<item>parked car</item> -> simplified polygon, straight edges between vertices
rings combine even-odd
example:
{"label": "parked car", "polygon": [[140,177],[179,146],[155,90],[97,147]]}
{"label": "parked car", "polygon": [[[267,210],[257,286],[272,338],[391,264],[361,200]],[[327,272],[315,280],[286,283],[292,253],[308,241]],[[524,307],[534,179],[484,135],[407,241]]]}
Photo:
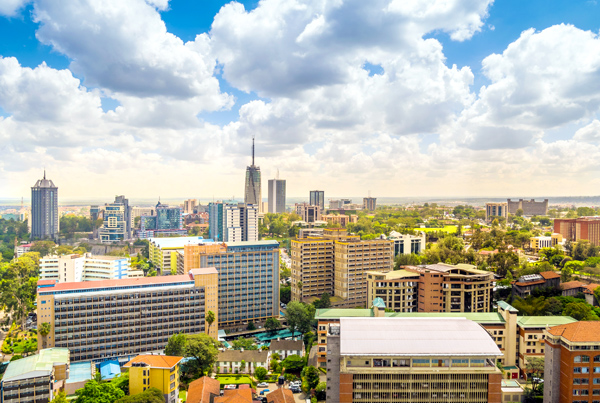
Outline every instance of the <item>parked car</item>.
{"label": "parked car", "polygon": [[293,387],[301,387],[301,381],[294,381],[290,382],[290,388]]}
{"label": "parked car", "polygon": [[232,390],[237,388],[238,387],[234,384],[228,384],[230,385],[225,385],[224,388],[226,390]]}
{"label": "parked car", "polygon": [[268,383],[264,382],[262,382],[258,384],[257,387],[260,388],[264,388],[268,387]]}
{"label": "parked car", "polygon": [[265,389],[261,391],[260,394],[261,395],[265,395],[269,393],[270,391],[269,389]]}
{"label": "parked car", "polygon": [[297,386],[292,386],[294,387],[290,387],[290,389],[292,392],[293,393],[299,393],[301,392],[301,388]]}

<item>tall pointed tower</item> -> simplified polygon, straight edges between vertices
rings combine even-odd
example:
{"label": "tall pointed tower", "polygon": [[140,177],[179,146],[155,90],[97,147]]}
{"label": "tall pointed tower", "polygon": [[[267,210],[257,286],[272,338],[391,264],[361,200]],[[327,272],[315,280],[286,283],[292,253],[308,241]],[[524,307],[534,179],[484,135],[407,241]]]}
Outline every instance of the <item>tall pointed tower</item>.
{"label": "tall pointed tower", "polygon": [[262,209],[261,176],[260,167],[256,166],[254,159],[255,155],[254,136],[252,142],[252,165],[247,167],[246,171],[245,184],[245,191],[244,202],[247,204],[253,204],[257,206],[260,212]]}
{"label": "tall pointed tower", "polygon": [[54,238],[58,237],[59,226],[58,207],[58,189],[51,180],[46,179],[46,174],[44,169],[44,175],[43,179],[37,181],[32,188],[31,232],[31,236],[35,239]]}

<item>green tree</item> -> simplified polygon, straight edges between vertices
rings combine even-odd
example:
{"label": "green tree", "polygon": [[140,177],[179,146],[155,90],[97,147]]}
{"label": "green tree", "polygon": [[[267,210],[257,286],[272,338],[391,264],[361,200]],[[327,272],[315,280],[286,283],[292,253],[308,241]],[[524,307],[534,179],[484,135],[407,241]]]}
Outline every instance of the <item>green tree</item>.
{"label": "green tree", "polygon": [[315,395],[318,401],[322,401],[326,400],[326,389],[327,387],[326,382],[319,382],[315,389]]}
{"label": "green tree", "polygon": [[210,373],[218,355],[217,343],[209,336],[205,334],[198,334],[194,335],[187,335],[187,341],[185,349],[185,356],[189,358],[186,364],[192,378],[196,379]]}
{"label": "green tree", "polygon": [[263,367],[257,367],[253,375],[260,381],[262,381],[266,379],[268,371]]}
{"label": "green tree", "polygon": [[246,364],[245,360],[241,360],[240,365],[240,372],[244,372],[246,368]]}
{"label": "green tree", "polygon": [[163,394],[161,390],[152,387],[138,394],[129,396],[125,396],[115,401],[115,403],[164,403],[165,399]]}
{"label": "green tree", "polygon": [[294,354],[289,356],[282,361],[282,365],[285,369],[287,371],[294,372],[298,372],[302,370],[305,364],[304,359],[298,355]]}
{"label": "green tree", "polygon": [[186,335],[182,333],[178,333],[171,336],[169,339],[164,351],[167,356],[183,356],[185,353],[185,348],[187,343],[187,339]]}
{"label": "green tree", "polygon": [[574,302],[566,305],[562,313],[565,316],[570,316],[577,320],[600,320],[592,310],[592,308],[590,305],[583,302]]}
{"label": "green tree", "polygon": [[516,216],[521,217],[522,217],[524,213],[523,209],[517,209],[517,211],[515,213]]}
{"label": "green tree", "polygon": [[68,401],[66,397],[66,393],[65,392],[61,390],[51,401],[50,403],[67,403]]}
{"label": "green tree", "polygon": [[0,306],[3,305],[13,320],[20,321],[21,328],[23,328],[25,320],[29,312],[33,311],[36,308],[34,304],[36,295],[38,266],[34,260],[30,257],[30,254],[26,254],[8,265],[2,273],[2,282],[0,285]]}
{"label": "green tree", "polygon": [[291,299],[291,286],[286,286],[284,287],[280,287],[280,301],[285,304],[289,303]]}
{"label": "green tree", "polygon": [[[545,362],[544,358],[540,357],[533,357],[527,359],[526,368],[526,372],[532,376],[527,378],[532,379],[532,388],[535,395],[539,395],[539,385],[540,385],[537,381],[543,372],[544,372]],[[533,381],[535,377],[536,381]]]}
{"label": "green tree", "polygon": [[209,310],[206,315],[205,321],[208,323],[208,332],[210,335],[210,329],[215,320],[215,316],[214,312]]}
{"label": "green tree", "polygon": [[301,303],[302,302],[292,301],[287,306],[286,316],[289,329],[293,332],[298,331],[305,333],[310,330],[314,319],[315,309],[313,305]]}
{"label": "green tree", "polygon": [[258,347],[251,338],[239,338],[231,342],[232,348],[235,350],[256,350],[259,348]]}
{"label": "green tree", "polygon": [[330,297],[329,293],[325,292],[324,292],[321,297],[320,300],[320,308],[330,308],[331,306]]}
{"label": "green tree", "polygon": [[305,393],[307,393],[311,390],[316,388],[319,383],[319,373],[318,369],[313,366],[307,366],[302,372],[303,387],[305,387]]}
{"label": "green tree", "polygon": [[113,403],[124,396],[124,392],[118,388],[111,382],[99,383],[96,380],[92,379],[85,384],[84,388],[80,389],[76,391],[77,398],[75,399],[75,403]]}
{"label": "green tree", "polygon": [[49,333],[50,333],[51,329],[51,324],[48,322],[42,322],[38,328],[38,333],[42,336],[43,340],[42,344],[43,348],[46,348],[46,338]]}
{"label": "green tree", "polygon": [[53,253],[56,247],[56,244],[52,241],[34,241],[30,249],[31,252],[38,252],[41,257],[44,257]]}
{"label": "green tree", "polygon": [[265,323],[265,328],[269,333],[274,334],[278,328],[279,329],[281,325],[280,321],[275,318],[271,317],[267,318],[267,319]]}
{"label": "green tree", "polygon": [[122,373],[120,374],[116,377],[111,380],[111,381],[115,386],[123,391],[125,395],[129,395],[129,374],[127,371],[126,373]]}

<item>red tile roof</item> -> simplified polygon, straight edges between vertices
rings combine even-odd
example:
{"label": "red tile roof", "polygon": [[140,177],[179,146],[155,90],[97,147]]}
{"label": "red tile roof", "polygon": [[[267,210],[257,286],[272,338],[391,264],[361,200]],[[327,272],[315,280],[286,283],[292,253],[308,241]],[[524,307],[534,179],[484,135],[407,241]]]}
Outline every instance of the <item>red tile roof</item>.
{"label": "red tile roof", "polygon": [[190,383],[188,390],[187,399],[187,403],[210,403],[210,399],[211,395],[216,396],[220,396],[220,382],[217,380],[207,376],[205,376]]}
{"label": "red tile roof", "polygon": [[295,401],[294,396],[291,389],[280,388],[266,395],[267,403],[294,403]]}
{"label": "red tile roof", "polygon": [[600,342],[600,322],[596,321],[582,321],[578,322],[575,322],[568,324],[551,327],[548,331],[551,335],[560,336],[572,342]]}
{"label": "red tile roof", "polygon": [[38,280],[37,285],[51,285],[57,283],[57,280],[53,279],[46,279],[44,280]]}
{"label": "red tile roof", "polygon": [[561,284],[561,288],[564,290],[579,288],[585,287],[585,284],[579,281],[569,281],[571,282],[566,282]]}
{"label": "red tile roof", "polygon": [[560,278],[560,274],[557,273],[552,271],[544,271],[546,272],[541,272],[539,273],[543,278],[547,280],[549,279]]}
{"label": "red tile roof", "polygon": [[105,288],[118,287],[126,287],[146,285],[179,282],[193,282],[193,279],[187,274],[183,275],[165,276],[145,277],[133,278],[109,280],[92,281],[82,282],[70,282],[60,283],[51,288],[47,289],[41,292],[54,291],[76,290],[89,289]]}
{"label": "red tile roof", "polygon": [[171,368],[178,364],[184,357],[173,356],[155,355],[138,355],[123,366],[126,367],[132,367],[132,363],[144,363],[148,365],[153,368]]}
{"label": "red tile roof", "polygon": [[252,403],[253,399],[252,394],[252,389],[236,389],[234,390],[225,390],[223,396],[214,399],[214,403]]}

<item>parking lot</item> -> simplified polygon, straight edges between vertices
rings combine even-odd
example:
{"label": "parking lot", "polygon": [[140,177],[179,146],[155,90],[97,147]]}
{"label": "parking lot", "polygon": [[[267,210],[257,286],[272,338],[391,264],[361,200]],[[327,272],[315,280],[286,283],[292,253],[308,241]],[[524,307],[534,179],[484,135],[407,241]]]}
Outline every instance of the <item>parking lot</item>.
{"label": "parking lot", "polygon": [[[299,392],[301,393],[296,393],[292,394],[294,395],[295,402],[300,403],[305,403],[306,398],[306,394],[303,392]],[[259,388],[258,387],[257,392],[260,398],[260,392],[266,389],[269,389],[269,391],[273,391],[277,389],[278,389],[279,386],[275,383],[269,383],[269,384],[268,388]],[[287,389],[288,385],[283,386]]]}

